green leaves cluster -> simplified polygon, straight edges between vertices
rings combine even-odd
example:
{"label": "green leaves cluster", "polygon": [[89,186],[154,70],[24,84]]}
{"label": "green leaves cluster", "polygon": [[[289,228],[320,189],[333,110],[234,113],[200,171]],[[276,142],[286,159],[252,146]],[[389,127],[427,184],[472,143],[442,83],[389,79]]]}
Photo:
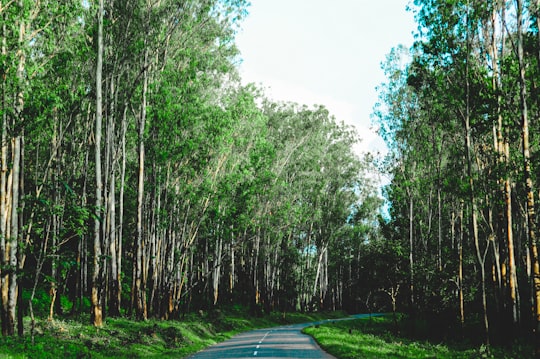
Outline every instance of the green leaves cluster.
{"label": "green leaves cluster", "polygon": [[[323,106],[310,107],[269,101],[255,86],[241,86],[234,66],[239,55],[233,40],[249,4],[243,0],[134,1],[104,0],[102,84],[95,84],[98,53],[97,4],[77,1],[43,1],[36,6],[27,1],[10,2],[0,9],[2,139],[7,143],[20,136],[22,145],[21,173],[19,219],[18,251],[19,290],[30,302],[48,292],[55,303],[41,303],[40,308],[52,308],[49,315],[85,308],[93,285],[100,292],[104,312],[111,315],[134,314],[140,296],[150,316],[172,319],[185,311],[234,302],[249,304],[254,308],[309,309],[317,306],[328,307],[333,300],[329,294],[340,287],[340,248],[356,238],[350,219],[354,207],[374,194],[363,172],[367,165],[352,150],[358,139],[352,128],[335,120]],[[101,143],[97,143],[96,100],[98,85],[103,89]],[[1,149],[10,172],[15,146]],[[357,223],[377,210],[376,206],[356,211]],[[93,236],[99,236],[100,253],[92,246]],[[1,193],[12,193],[7,180]],[[7,264],[8,254],[3,252],[2,265]],[[100,270],[91,284],[92,271]],[[135,277],[139,263],[143,274]],[[17,309],[27,315],[26,305]],[[138,182],[142,172],[144,187]]]}
{"label": "green leaves cluster", "polygon": [[[533,1],[429,1],[417,0],[412,7],[419,27],[415,44],[409,50],[402,47],[394,48],[383,65],[388,81],[380,87],[380,101],[375,110],[375,116],[390,150],[385,166],[393,182],[384,190],[390,205],[389,227],[394,229],[386,234],[387,240],[399,242],[409,258],[400,265],[409,278],[401,280],[410,288],[401,296],[401,303],[413,312],[445,314],[450,322],[470,320],[485,307],[486,338],[500,339],[508,328],[528,327],[529,312],[522,309],[533,305],[527,283],[533,280],[533,274],[527,270],[533,261],[529,256],[533,244],[530,233],[534,233],[526,213],[531,204],[527,199],[525,156],[522,140],[526,125],[523,118],[528,115],[531,147],[532,185],[536,197],[538,156],[538,124],[536,120],[539,112],[536,83],[540,75],[538,63],[538,3]],[[523,32],[525,84],[520,89],[519,36],[520,28],[516,26],[517,5],[524,11]],[[515,257],[516,280],[510,278],[512,250]],[[522,89],[527,95],[523,101],[519,96]]]}

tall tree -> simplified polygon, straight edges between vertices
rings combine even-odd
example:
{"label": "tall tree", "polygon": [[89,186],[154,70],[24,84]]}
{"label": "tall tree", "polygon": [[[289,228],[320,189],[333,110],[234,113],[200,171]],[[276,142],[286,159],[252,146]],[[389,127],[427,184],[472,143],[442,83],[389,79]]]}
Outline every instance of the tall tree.
{"label": "tall tree", "polygon": [[99,0],[97,10],[97,33],[96,37],[97,47],[97,56],[95,69],[96,75],[95,85],[96,91],[96,105],[94,134],[95,140],[95,150],[94,154],[95,158],[95,201],[94,234],[93,247],[94,251],[91,300],[92,304],[92,320],[94,325],[98,327],[103,326],[103,293],[104,289],[103,285],[102,262],[102,239],[101,224],[103,220],[102,213],[102,194],[103,190],[102,175],[102,163],[101,142],[102,132],[103,110],[102,78],[103,70],[103,54],[104,50],[103,33],[104,0]]}

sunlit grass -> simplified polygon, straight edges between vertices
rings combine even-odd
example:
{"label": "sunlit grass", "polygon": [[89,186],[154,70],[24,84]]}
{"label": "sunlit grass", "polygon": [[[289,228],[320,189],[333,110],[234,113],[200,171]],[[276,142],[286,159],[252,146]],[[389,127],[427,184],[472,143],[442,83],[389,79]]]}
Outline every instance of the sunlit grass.
{"label": "sunlit grass", "polygon": [[17,337],[0,337],[0,359],[81,358],[183,358],[204,348],[230,338],[236,334],[256,328],[263,328],[286,324],[316,321],[322,319],[346,316],[342,312],[311,315],[275,313],[261,317],[251,317],[244,307],[223,311],[215,311],[188,315],[177,321],[163,321],[159,320],[135,321],[124,318],[108,318],[103,328],[97,329],[90,324],[89,316],[73,319],[57,319],[51,322],[44,319],[37,322],[35,339],[34,343],[31,342],[29,318],[25,320],[25,336],[21,338]]}
{"label": "sunlit grass", "polygon": [[439,343],[435,344],[427,341],[418,341],[391,334],[391,318],[380,317],[338,322],[314,327],[306,328],[305,332],[314,337],[321,347],[339,359],[366,358],[364,359],[387,358],[414,359],[418,358],[435,359],[506,358],[528,358],[532,352],[532,348],[516,347],[507,349],[493,348],[489,354],[484,347],[455,347]]}

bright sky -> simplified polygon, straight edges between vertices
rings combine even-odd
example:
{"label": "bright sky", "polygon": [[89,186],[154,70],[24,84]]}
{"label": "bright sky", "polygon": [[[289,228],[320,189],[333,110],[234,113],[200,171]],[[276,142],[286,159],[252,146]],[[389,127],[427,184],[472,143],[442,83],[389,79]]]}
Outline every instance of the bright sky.
{"label": "bright sky", "polygon": [[239,68],[244,83],[255,83],[263,86],[268,97],[278,101],[290,101],[308,105],[323,104],[340,121],[356,126],[362,140],[358,152],[384,152],[384,142],[373,132],[370,116],[377,99],[376,87],[386,80],[380,66],[392,48],[402,43],[408,47],[414,42],[412,32],[416,27],[412,13],[406,11],[407,0],[251,0],[250,14],[241,26],[242,30],[236,39],[244,60]]}

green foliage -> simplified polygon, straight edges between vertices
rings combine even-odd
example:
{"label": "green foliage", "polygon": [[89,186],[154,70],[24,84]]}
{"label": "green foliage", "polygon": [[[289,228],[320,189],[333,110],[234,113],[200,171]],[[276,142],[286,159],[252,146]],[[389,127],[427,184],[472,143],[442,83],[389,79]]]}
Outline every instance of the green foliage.
{"label": "green foliage", "polygon": [[[248,2],[243,0],[135,1],[105,1],[103,30],[102,113],[97,117],[98,10],[96,4],[73,0],[48,3],[8,2],[2,13],[2,42],[7,50],[0,60],[4,99],[0,111],[7,127],[6,143],[19,134],[24,142],[20,202],[19,289],[28,303],[30,287],[38,289],[32,304],[37,318],[49,316],[51,287],[58,292],[52,307],[55,318],[87,312],[92,284],[107,300],[103,313],[132,313],[137,294],[145,293],[149,317],[173,317],[224,303],[238,303],[267,311],[330,307],[344,265],[339,265],[343,247],[356,252],[358,242],[378,233],[376,228],[369,229],[379,203],[365,173],[369,160],[360,160],[352,150],[359,138],[352,128],[333,118],[325,107],[272,103],[255,85],[241,87],[236,68],[238,53],[234,41],[240,22],[247,14]],[[54,342],[38,341],[35,348],[61,356],[69,356],[75,341],[54,352]],[[132,293],[138,259],[144,263],[141,293]],[[155,338],[123,338],[134,342],[141,354]],[[178,328],[161,330],[165,342],[183,336]],[[102,117],[101,148],[96,148],[98,135],[95,120]],[[11,148],[3,150],[11,182]],[[101,344],[90,338],[84,347],[93,351]],[[92,281],[96,262],[100,264],[97,281]],[[2,270],[12,272],[16,266],[3,264]],[[313,288],[320,286],[320,298],[314,298]],[[356,207],[356,224],[348,223]],[[87,335],[88,327],[70,338]],[[214,329],[236,328],[236,324],[221,323],[226,327]],[[119,296],[121,309],[111,307]],[[330,278],[317,275],[317,266],[327,266],[319,272]],[[97,248],[92,246],[93,236],[99,237]],[[139,191],[139,173],[145,187]],[[143,258],[139,259],[137,248],[143,248]],[[328,252],[329,262],[319,259]]]}
{"label": "green foliage", "polygon": [[[98,329],[75,320],[37,321],[33,345],[29,335],[22,338],[16,337],[0,337],[0,358],[92,358],[137,358],[184,357],[215,343],[228,339],[239,332],[257,328],[262,328],[285,324],[310,322],[323,319],[342,317],[343,313],[338,312],[318,314],[276,313],[260,318],[249,317],[245,308],[237,306],[235,308],[189,315],[181,321],[166,321],[152,320],[145,322],[137,322],[125,319],[108,319],[105,327]],[[25,318],[25,328],[30,328],[29,320]],[[88,321],[85,317],[78,319]]]}
{"label": "green foliage", "polygon": [[[384,192],[390,205],[388,221],[383,229],[385,239],[391,243],[398,243],[408,258],[399,264],[398,273],[406,274],[401,281],[409,288],[399,300],[399,305],[425,319],[428,327],[433,324],[428,318],[453,323],[460,315],[460,305],[464,308],[466,322],[474,326],[481,311],[485,312],[489,319],[484,336],[485,343],[489,337],[494,342],[510,340],[518,328],[529,331],[530,312],[521,312],[521,321],[512,318],[512,307],[531,307],[530,276],[525,275],[528,260],[519,260],[520,254],[528,252],[527,215],[516,208],[528,207],[522,143],[524,117],[538,112],[537,89],[534,83],[540,74],[536,56],[538,52],[537,5],[530,1],[515,2],[419,1],[411,7],[419,26],[416,43],[409,49],[399,47],[392,50],[383,66],[388,81],[379,88],[380,102],[375,109],[375,117],[390,150],[382,168],[391,176],[391,182]],[[509,298],[509,284],[503,273],[510,262],[510,250],[515,251],[518,298],[515,304]],[[527,10],[521,30],[513,19],[519,3]],[[524,39],[525,54],[521,65],[518,57],[519,33]],[[538,150],[531,146],[531,168],[538,167]],[[530,124],[529,133],[538,133],[538,123]],[[526,79],[520,88],[520,69],[524,69]],[[524,104],[519,96],[521,89],[529,95]],[[394,260],[383,259],[391,266]]]}
{"label": "green foliage", "polygon": [[464,358],[524,358],[531,357],[532,347],[517,342],[510,347],[492,347],[489,352],[484,346],[477,346],[461,343],[430,342],[422,339],[412,339],[405,326],[400,326],[400,334],[396,335],[391,316],[368,318],[350,321],[344,321],[321,325],[322,326],[306,328],[304,332],[313,336],[324,349],[338,358],[412,358]]}
{"label": "green foliage", "polygon": [[[48,315],[51,298],[49,294],[45,290],[41,289],[36,291],[34,298],[32,302],[33,311],[35,316],[43,318]],[[23,303],[27,306],[28,300],[29,302],[32,293],[28,290],[24,290],[22,294]]]}

